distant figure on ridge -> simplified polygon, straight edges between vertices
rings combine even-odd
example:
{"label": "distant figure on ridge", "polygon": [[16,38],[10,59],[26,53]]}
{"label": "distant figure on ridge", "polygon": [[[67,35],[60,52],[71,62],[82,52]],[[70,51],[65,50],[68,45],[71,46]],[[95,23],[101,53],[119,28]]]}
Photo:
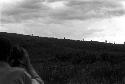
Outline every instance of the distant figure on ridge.
{"label": "distant figure on ridge", "polygon": [[84,42],[84,37],[83,40]]}
{"label": "distant figure on ridge", "polygon": [[107,40],[105,40],[105,43],[107,43]]}

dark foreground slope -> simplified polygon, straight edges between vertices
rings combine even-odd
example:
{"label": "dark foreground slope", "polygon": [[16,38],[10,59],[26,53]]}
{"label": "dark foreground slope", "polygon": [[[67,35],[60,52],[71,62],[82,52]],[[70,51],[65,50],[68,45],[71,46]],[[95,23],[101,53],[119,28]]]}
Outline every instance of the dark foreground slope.
{"label": "dark foreground slope", "polygon": [[28,51],[30,55],[32,63],[38,72],[45,82],[45,84],[125,84],[125,80],[124,82],[125,76],[125,45],[123,44],[115,44],[99,42],[91,41],[80,41],[64,39],[49,38],[43,37],[34,36],[24,35],[12,33],[5,33],[1,32],[0,35],[8,38],[12,41],[13,44],[18,44],[26,48]]}

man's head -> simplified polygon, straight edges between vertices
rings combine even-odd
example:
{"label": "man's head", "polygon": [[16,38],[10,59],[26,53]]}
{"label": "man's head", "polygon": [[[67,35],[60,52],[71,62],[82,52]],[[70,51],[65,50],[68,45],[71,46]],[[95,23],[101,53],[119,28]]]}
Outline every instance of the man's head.
{"label": "man's head", "polygon": [[0,61],[8,62],[7,61],[10,55],[11,48],[12,46],[10,42],[7,38],[1,37],[0,38]]}

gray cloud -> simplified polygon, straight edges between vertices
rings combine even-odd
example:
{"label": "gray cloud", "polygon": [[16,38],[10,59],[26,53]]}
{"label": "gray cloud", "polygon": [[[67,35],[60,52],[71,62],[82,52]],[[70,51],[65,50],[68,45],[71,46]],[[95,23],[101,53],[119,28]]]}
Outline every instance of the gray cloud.
{"label": "gray cloud", "polygon": [[70,3],[68,5],[70,8],[66,10],[60,12],[56,12],[52,14],[51,14],[53,18],[56,18],[62,20],[75,20],[73,19],[82,20],[94,18],[108,18],[110,17],[124,15],[125,13],[125,11],[121,5],[122,4],[120,4],[117,2],[112,2],[102,1],[104,2],[100,1],[70,1]]}
{"label": "gray cloud", "polygon": [[[42,17],[44,17],[47,13],[48,10],[47,7],[41,5],[40,0],[27,0],[23,2],[18,4],[12,8],[11,9],[7,8],[1,12],[2,14],[2,19],[1,17],[2,21],[6,22],[19,22],[27,20],[31,20],[37,18],[35,19]],[[8,17],[8,21],[7,20]]]}
{"label": "gray cloud", "polygon": [[[37,20],[39,19],[47,21],[48,20],[48,22],[60,22],[70,20],[85,20],[93,18],[107,18],[117,16],[121,16],[125,14],[125,11],[122,6],[119,2],[120,1],[112,0],[111,1],[105,0],[107,1],[101,0],[102,1],[96,0],[68,0],[68,4],[66,4],[66,9],[52,9],[42,4],[42,2],[45,0],[27,0],[17,5],[13,8],[10,10],[3,10],[2,13],[2,18],[1,18],[3,23],[20,22],[27,20]],[[47,0],[50,2],[56,1],[58,0]],[[66,0],[62,0],[60,1],[64,1]],[[49,17],[51,19],[48,19]]]}

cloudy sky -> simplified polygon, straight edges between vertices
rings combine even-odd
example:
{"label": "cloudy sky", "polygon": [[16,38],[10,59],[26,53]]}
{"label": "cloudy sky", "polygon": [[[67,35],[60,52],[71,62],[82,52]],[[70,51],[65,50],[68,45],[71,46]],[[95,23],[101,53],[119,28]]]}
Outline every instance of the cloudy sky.
{"label": "cloudy sky", "polygon": [[69,39],[75,39],[82,40],[83,38],[86,40],[103,41],[108,40],[108,42],[124,43],[125,39],[125,0],[0,0],[0,31],[5,32],[10,32],[26,34],[31,34],[38,35],[44,37],[52,37],[61,38],[65,37]]}

